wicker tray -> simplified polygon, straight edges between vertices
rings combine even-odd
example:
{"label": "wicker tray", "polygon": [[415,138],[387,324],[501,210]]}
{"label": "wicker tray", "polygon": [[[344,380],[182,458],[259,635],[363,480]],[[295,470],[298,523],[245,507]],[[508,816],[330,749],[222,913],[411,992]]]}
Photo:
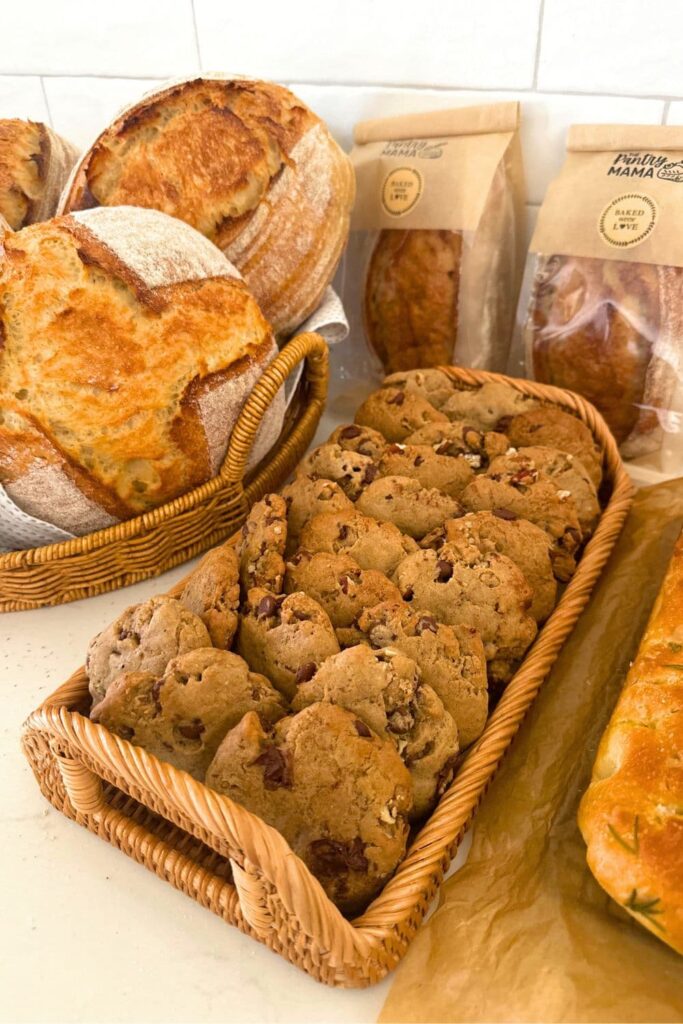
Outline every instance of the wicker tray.
{"label": "wicker tray", "polygon": [[[632,498],[632,486],[622,466],[614,440],[596,409],[575,394],[530,382],[512,380],[517,389],[571,409],[589,426],[604,451],[609,501],[571,581],[488,722],[483,734],[463,759],[453,783],[411,845],[396,874],[362,916],[351,923],[342,916],[280,834],[240,806],[84,717],[89,704],[86,675],[81,668],[27,720],[22,745],[44,795],[63,813],[116,846],[168,882],[327,985],[358,987],[377,982],[397,964],[418,928],[486,788],[529,707],[586,602],[624,523]],[[488,373],[449,369],[451,376],[464,386],[507,378]]]}
{"label": "wicker tray", "polygon": [[[220,542],[238,530],[252,503],[278,486],[287,478],[310,444],[325,405],[328,377],[328,348],[322,336],[304,332],[288,343],[265,371],[249,397],[232,432],[229,446],[219,474],[208,482],[154,510],[111,527],[75,539],[36,548],[0,554],[0,613],[63,603],[110,591],[162,573]],[[303,359],[306,367],[286,415],[280,439],[254,472],[244,480],[245,466],[263,414],[285,380]]]}

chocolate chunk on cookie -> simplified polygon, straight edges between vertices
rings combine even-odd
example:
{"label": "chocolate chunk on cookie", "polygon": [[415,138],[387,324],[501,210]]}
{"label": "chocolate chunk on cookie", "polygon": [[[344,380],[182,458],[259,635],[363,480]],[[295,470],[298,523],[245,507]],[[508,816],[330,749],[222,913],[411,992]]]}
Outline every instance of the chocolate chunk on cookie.
{"label": "chocolate chunk on cookie", "polygon": [[347,915],[357,914],[384,885],[405,854],[408,831],[407,815],[412,807],[411,778],[393,745],[370,732],[353,714],[329,703],[317,703],[277,723],[273,730],[265,730],[257,716],[249,713],[224,739],[207,773],[205,784],[240,804],[280,831],[295,853],[300,856],[334,902]]}
{"label": "chocolate chunk on cookie", "polygon": [[358,425],[370,427],[378,431],[390,442],[399,442],[418,429],[428,423],[448,423],[448,418],[418,394],[399,388],[386,386],[370,394],[356,412],[355,421]]}
{"label": "chocolate chunk on cookie", "polygon": [[411,775],[414,795],[413,818],[419,818],[431,810],[449,781],[448,770],[459,750],[457,729],[454,721],[433,689],[422,680],[420,671],[414,660],[392,647],[374,651],[364,645],[359,645],[327,659],[310,680],[300,685],[292,702],[293,711],[298,711],[314,703],[325,701],[345,708],[376,734],[394,744]]}
{"label": "chocolate chunk on cookie", "polygon": [[210,551],[190,576],[180,596],[180,602],[204,622],[214,647],[224,649],[230,648],[237,628],[240,595],[239,582],[239,561],[234,545],[225,544]]}
{"label": "chocolate chunk on cookie", "polygon": [[447,624],[473,627],[480,633],[487,659],[489,679],[501,682],[508,681],[536,635],[537,625],[528,612],[532,597],[531,588],[517,566],[509,559],[500,554],[479,555],[465,559],[446,544],[437,552],[429,548],[408,556],[397,569],[396,579],[403,598],[412,601],[417,609],[431,612],[438,620]]}
{"label": "chocolate chunk on cookie", "polygon": [[328,439],[329,443],[336,444],[345,451],[358,453],[369,457],[375,460],[382,454],[387,445],[386,439],[377,431],[369,427],[363,427],[356,424],[346,424],[336,428]]}
{"label": "chocolate chunk on cookie", "polygon": [[457,497],[474,476],[474,470],[462,452],[450,454],[446,445],[441,455],[430,445],[391,444],[377,462],[378,476],[399,476],[412,478],[418,481],[422,487],[429,489],[434,488],[449,496]]}
{"label": "chocolate chunk on cookie", "polygon": [[570,454],[579,458],[596,488],[600,486],[602,475],[602,456],[588,427],[581,420],[556,406],[548,405],[538,407],[511,417],[505,417],[499,422],[498,429],[506,433],[512,446],[519,447],[539,446],[553,448]]}
{"label": "chocolate chunk on cookie", "polygon": [[379,477],[366,488],[356,504],[356,508],[364,514],[383,521],[391,522],[410,537],[419,540],[448,518],[455,518],[463,513],[463,507],[457,499],[434,488],[423,488],[418,480],[409,477],[395,476]]}
{"label": "chocolate chunk on cookie", "polygon": [[244,595],[253,587],[262,587],[274,593],[280,593],[282,589],[285,567],[284,557],[287,540],[287,505],[284,497],[275,493],[267,495],[253,506],[242,528],[241,535],[237,550],[239,559],[240,583]]}
{"label": "chocolate chunk on cookie", "polygon": [[304,476],[298,476],[295,480],[283,488],[282,495],[286,500],[288,529],[286,556],[294,553],[300,545],[300,535],[307,522],[320,513],[350,511],[354,508],[353,504],[336,483]]}
{"label": "chocolate chunk on cookie", "polygon": [[297,684],[314,673],[318,666],[329,656],[339,652],[339,647],[333,627],[326,612],[314,599],[301,592],[276,596],[262,589],[253,589],[249,593],[241,618],[236,648],[253,670],[264,674],[289,701],[296,692]]}
{"label": "chocolate chunk on cookie", "polygon": [[265,723],[272,724],[286,713],[286,703],[265,677],[250,671],[245,661],[235,654],[213,648],[199,648],[173,659],[160,677],[146,671],[123,673],[112,683],[103,699],[93,709],[91,718],[114,733],[201,780],[226,733],[236,725],[247,712],[255,711]]}
{"label": "chocolate chunk on cookie", "polygon": [[177,656],[193,649],[211,646],[210,636],[202,620],[179,601],[165,596],[156,596],[140,604],[128,607],[115,621],[94,637],[88,648],[85,667],[94,704],[100,701],[113,681],[124,672],[150,672],[157,676],[163,674],[168,662]]}
{"label": "chocolate chunk on cookie", "polygon": [[416,431],[405,439],[406,444],[431,446],[437,454],[454,456],[460,456],[466,460],[474,472],[484,471],[495,457],[505,453],[509,447],[509,440],[504,434],[493,431],[481,431],[464,421],[454,421],[447,424],[429,424]]}
{"label": "chocolate chunk on cookie", "polygon": [[453,420],[463,421],[482,431],[493,431],[501,419],[522,413],[539,405],[538,400],[524,394],[507,384],[500,382],[490,381],[475,389],[455,390],[441,408]]}
{"label": "chocolate chunk on cookie", "polygon": [[377,474],[375,462],[369,456],[345,450],[337,444],[327,443],[314,448],[301,462],[296,476],[309,476],[315,479],[327,479],[337,483],[351,501],[355,501],[365,486],[373,480]]}
{"label": "chocolate chunk on cookie", "polygon": [[438,552],[445,543],[465,558],[474,558],[478,553],[484,555],[496,552],[509,558],[519,567],[530,586],[533,594],[530,613],[538,623],[545,621],[554,608],[557,592],[557,584],[554,576],[550,555],[551,542],[546,532],[538,526],[507,511],[499,509],[495,511],[484,511],[468,514],[458,519],[446,521],[443,526],[426,536],[421,543],[424,548],[432,548]]}
{"label": "chocolate chunk on cookie", "polygon": [[373,650],[388,647],[397,649],[415,661],[421,672],[423,682],[432,687],[456,723],[461,748],[467,747],[479,737],[485,725],[488,711],[488,693],[485,655],[483,645],[477,631],[469,627],[442,624],[430,613],[413,609],[412,605],[395,602],[384,602],[363,612],[359,620],[359,628]]}
{"label": "chocolate chunk on cookie", "polygon": [[361,569],[375,569],[391,577],[400,561],[417,547],[416,542],[403,534],[393,523],[381,522],[354,509],[353,511],[324,513],[313,518],[304,528],[301,535],[301,547],[310,552],[327,552],[331,554],[345,554],[352,558]]}

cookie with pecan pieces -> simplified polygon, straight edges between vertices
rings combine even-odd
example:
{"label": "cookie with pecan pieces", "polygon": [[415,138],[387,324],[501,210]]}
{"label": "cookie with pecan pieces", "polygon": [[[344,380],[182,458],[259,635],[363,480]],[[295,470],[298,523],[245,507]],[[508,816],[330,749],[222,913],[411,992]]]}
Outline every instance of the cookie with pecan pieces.
{"label": "cookie with pecan pieces", "polygon": [[310,552],[327,552],[331,554],[345,554],[352,558],[361,569],[375,569],[391,577],[400,561],[408,554],[417,549],[416,542],[403,534],[393,523],[381,522],[354,509],[353,511],[324,513],[313,518],[304,528],[301,535],[301,547]]}
{"label": "cookie with pecan pieces", "polygon": [[240,540],[237,547],[240,571],[240,583],[244,595],[253,587],[262,587],[274,593],[281,593],[285,568],[284,556],[287,542],[287,507],[285,499],[281,495],[272,493],[266,495],[252,507],[242,527]]}
{"label": "cookie with pecan pieces", "polygon": [[495,431],[501,419],[527,411],[539,405],[538,400],[524,394],[504,382],[488,381],[478,388],[455,390],[442,408],[450,419],[463,421],[482,431]]}
{"label": "cookie with pecan pieces", "polygon": [[457,499],[434,488],[423,488],[417,479],[400,476],[387,476],[378,478],[366,487],[356,504],[356,508],[364,514],[383,521],[391,522],[410,537],[419,540],[446,519],[460,516],[465,511]]}
{"label": "cookie with pecan pieces", "polygon": [[532,596],[531,589],[520,570],[510,559],[496,553],[465,558],[445,544],[438,552],[427,549],[408,556],[397,569],[396,578],[402,598],[406,601],[412,601],[417,609],[429,611],[440,621],[450,625],[462,625],[475,628],[480,634],[485,650],[489,678],[500,684],[509,680],[536,635],[537,625],[528,612]]}
{"label": "cookie with pecan pieces", "polygon": [[485,471],[492,459],[506,452],[510,446],[508,438],[504,434],[491,431],[486,432],[478,430],[464,421],[454,421],[447,424],[428,424],[407,437],[405,443],[411,445],[429,445],[438,454],[464,458],[474,472]]}
{"label": "cookie with pecan pieces", "polygon": [[475,557],[477,552],[484,555],[497,551],[509,558],[519,567],[530,586],[533,594],[530,613],[538,623],[545,621],[554,608],[557,592],[557,584],[554,576],[550,554],[551,540],[543,529],[505,509],[468,513],[459,519],[449,520],[422,540],[421,546],[439,551],[445,543],[465,557]]}
{"label": "cookie with pecan pieces", "polygon": [[191,574],[180,596],[181,603],[203,621],[214,646],[223,649],[230,649],[238,624],[238,610],[240,597],[239,578],[239,561],[234,544],[224,544],[210,551]]}
{"label": "cookie with pecan pieces", "polygon": [[553,448],[575,456],[580,460],[596,488],[600,486],[602,475],[602,456],[587,425],[575,416],[553,405],[537,407],[511,417],[503,417],[496,428],[503,431],[509,438],[511,445],[518,448],[532,446]]}
{"label": "cookie with pecan pieces", "polygon": [[341,647],[350,646],[363,640],[356,623],[364,609],[386,600],[401,600],[398,588],[380,571],[361,569],[355,561],[345,554],[311,553],[302,549],[288,562],[284,589],[289,593],[301,591],[309,595],[320,604],[330,618]]}
{"label": "cookie with pecan pieces", "polygon": [[293,593],[288,596],[270,594],[262,589],[255,588],[250,591],[241,618],[237,642],[238,651],[253,670],[264,674],[288,700],[296,693],[297,684],[310,677],[327,657],[339,652],[339,644],[327,613],[313,598],[303,593]]}
{"label": "cookie with pecan pieces", "polygon": [[254,711],[269,725],[285,715],[287,709],[284,700],[265,677],[250,671],[245,661],[236,654],[209,647],[194,650],[173,659],[160,677],[148,672],[130,672],[119,676],[91,713],[92,720],[106,727],[112,732],[201,780],[227,731],[234,727],[247,712]]}
{"label": "cookie with pecan pieces", "polygon": [[205,784],[240,804],[280,831],[295,853],[300,856],[338,907],[347,915],[358,914],[387,881],[405,854],[412,799],[412,780],[393,744],[381,739],[353,714],[330,703],[317,703],[279,721],[272,730],[266,730],[256,714],[249,714],[224,738],[207,773]]}
{"label": "cookie with pecan pieces", "polygon": [[356,452],[344,450],[339,444],[327,443],[314,448],[301,462],[297,471],[297,476],[308,476],[314,479],[325,479],[334,481],[338,484],[350,500],[355,501],[362,492],[363,488],[377,476],[377,468],[374,460],[368,456]]}
{"label": "cookie with pecan pieces", "polygon": [[437,368],[424,368],[396,372],[387,376],[382,383],[382,387],[394,387],[419,396],[438,409],[442,409],[447,402],[456,391],[456,385],[449,375]]}
{"label": "cookie with pecan pieces", "polygon": [[300,545],[300,535],[307,522],[320,513],[350,511],[354,508],[353,504],[336,483],[327,480],[315,479],[309,476],[298,476],[295,480],[283,488],[282,495],[286,500],[288,528],[286,552],[287,557],[294,553]]}
{"label": "cookie with pecan pieces", "polygon": [[383,452],[387,445],[386,439],[377,431],[369,427],[362,427],[356,424],[338,426],[329,437],[328,442],[339,445],[344,451],[353,452],[364,455],[376,460]]}
{"label": "cookie with pecan pieces", "polygon": [[457,497],[474,476],[474,471],[463,453],[450,454],[446,445],[441,454],[430,445],[392,444],[387,447],[377,464],[378,476],[398,476],[414,478],[425,488],[435,488],[447,495]]}
{"label": "cookie with pecan pieces", "polygon": [[414,610],[411,605],[397,602],[385,602],[363,612],[358,623],[367,643],[374,649],[389,647],[397,649],[414,660],[420,669],[423,682],[432,687],[456,723],[461,748],[467,747],[478,738],[484,728],[488,711],[488,694],[485,653],[479,634],[473,628],[440,624],[431,613]]}
{"label": "cookie with pecan pieces", "polygon": [[370,427],[378,431],[390,442],[401,442],[419,428],[429,423],[448,423],[447,417],[419,395],[399,388],[386,386],[370,394],[357,410],[354,421],[359,425]]}
{"label": "cookie with pecan pieces", "polygon": [[420,671],[414,660],[392,647],[374,651],[364,645],[358,645],[329,658],[321,665],[311,680],[300,684],[291,706],[295,712],[319,701],[331,702],[351,712],[376,734],[394,744],[411,775],[414,795],[413,818],[419,818],[429,812],[452,778],[452,768],[459,749],[457,728],[453,719],[433,689],[422,680]]}

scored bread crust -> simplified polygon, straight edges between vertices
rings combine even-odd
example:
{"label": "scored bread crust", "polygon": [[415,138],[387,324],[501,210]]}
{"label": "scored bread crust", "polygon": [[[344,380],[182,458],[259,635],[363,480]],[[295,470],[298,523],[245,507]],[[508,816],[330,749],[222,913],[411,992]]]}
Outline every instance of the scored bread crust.
{"label": "scored bread crust", "polygon": [[683,533],[678,541],[638,651],[598,750],[591,783],[580,804],[578,823],[587,845],[588,865],[603,889],[655,935],[683,955],[683,744]]}
{"label": "scored bread crust", "polygon": [[0,119],[0,213],[14,231],[29,224],[47,219],[54,214],[60,195],[71,169],[77,159],[78,151],[43,123],[13,119]]}
{"label": "scored bread crust", "polygon": [[563,256],[541,258],[534,285],[526,330],[535,379],[581,393],[601,411],[626,457],[637,457],[660,447],[662,438],[661,420],[665,417],[681,368],[677,353],[683,334],[683,269]]}
{"label": "scored bread crust", "polygon": [[[209,479],[219,470],[235,420],[252,388],[277,351],[272,331],[234,268],[217,248],[189,226],[156,211],[133,208],[101,208],[66,216],[4,236],[0,270],[0,481],[13,501],[26,512],[79,535],[151,509]],[[281,392],[265,414],[251,464],[263,456],[279,434],[285,402]]]}
{"label": "scored bread crust", "polygon": [[319,306],[323,292],[332,279],[347,238],[355,185],[351,164],[318,117],[287,89],[272,83],[238,77],[208,76],[168,84],[123,111],[81,157],[61,198],[59,212],[124,204],[156,208],[186,221],[217,244],[240,271],[277,335],[288,335]]}
{"label": "scored bread crust", "polygon": [[364,302],[364,326],[369,343],[380,359],[387,373],[449,364],[453,362],[458,330],[458,313],[462,236],[458,231],[416,230],[384,230],[380,232],[373,250],[365,281]]}

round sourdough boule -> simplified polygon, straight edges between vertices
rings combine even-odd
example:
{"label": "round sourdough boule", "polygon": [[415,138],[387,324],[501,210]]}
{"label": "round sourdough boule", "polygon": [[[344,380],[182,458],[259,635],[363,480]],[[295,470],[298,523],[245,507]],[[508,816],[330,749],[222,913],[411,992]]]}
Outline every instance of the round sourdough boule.
{"label": "round sourdough boule", "polygon": [[211,647],[211,641],[206,627],[200,618],[189,610],[178,600],[164,596],[155,596],[140,604],[128,607],[116,620],[92,639],[86,655],[85,668],[94,705],[100,701],[113,681],[124,672],[149,672],[161,676],[170,660],[195,648]]}
{"label": "round sourdough boule", "polygon": [[131,205],[155,208],[187,222],[216,244],[238,268],[277,335],[291,333],[317,306],[336,269],[346,241],[355,190],[352,166],[321,120],[286,88],[269,82],[246,78],[209,75],[162,86],[123,111],[101,134],[79,162],[62,198],[60,212],[103,206]]}
{"label": "round sourdough boule", "polygon": [[180,596],[181,603],[203,621],[209,633],[212,643],[216,648],[227,649],[231,646],[238,624],[238,612],[240,595],[238,558],[233,544],[224,544],[210,551],[191,574]]}
{"label": "round sourdough boule", "polygon": [[128,672],[118,676],[92,711],[91,718],[113,732],[202,781],[209,765],[222,739],[248,712],[255,711],[265,723],[272,724],[285,715],[287,709],[284,700],[265,677],[250,671],[245,661],[236,654],[208,647],[192,650],[173,659],[160,677],[148,672]]}
{"label": "round sourdough boule", "polygon": [[379,357],[387,372],[451,364],[457,340],[460,268],[463,241],[461,233],[444,230],[392,230],[380,231],[372,254],[365,283],[364,302],[364,325],[369,344]]}
{"label": "round sourdough boule", "polygon": [[295,695],[298,682],[312,675],[318,665],[329,656],[339,652],[339,644],[327,613],[313,598],[301,592],[292,593],[287,596],[273,594],[261,588],[250,589],[241,617],[237,643],[238,651],[252,669],[265,675],[289,701]]}
{"label": "round sourdough boule", "polygon": [[412,817],[419,818],[429,812],[452,778],[452,770],[458,751],[458,732],[454,721],[433,689],[423,681],[420,670],[414,660],[391,646],[377,651],[361,643],[330,657],[322,663],[311,679],[300,684],[291,705],[295,712],[317,702],[328,702],[350,711],[374,733],[395,745],[412,778],[414,801]]}
{"label": "round sourdough boule", "polygon": [[405,854],[408,831],[407,815],[412,808],[412,781],[394,746],[375,735],[351,713],[331,704],[317,703],[279,721],[272,730],[265,730],[256,714],[250,713],[224,738],[207,773],[206,784],[248,809],[278,830],[321,883],[326,893],[347,916],[358,912],[380,890]]}
{"label": "round sourdough boule", "polygon": [[70,171],[77,158],[77,150],[43,123],[16,119],[2,119],[0,123],[0,213],[15,232],[29,224],[49,218],[55,213],[60,194]]}
{"label": "round sourdough boule", "polygon": [[[188,226],[157,211],[129,208],[94,210],[54,219],[5,236],[0,254],[0,335],[4,339],[0,372],[0,481],[14,502],[27,513],[81,535],[149,510],[208,480],[219,471],[235,421],[253,387],[278,350],[268,324],[234,268],[214,245]],[[266,453],[280,432],[285,400],[281,392],[265,414],[252,454],[252,465]]]}

